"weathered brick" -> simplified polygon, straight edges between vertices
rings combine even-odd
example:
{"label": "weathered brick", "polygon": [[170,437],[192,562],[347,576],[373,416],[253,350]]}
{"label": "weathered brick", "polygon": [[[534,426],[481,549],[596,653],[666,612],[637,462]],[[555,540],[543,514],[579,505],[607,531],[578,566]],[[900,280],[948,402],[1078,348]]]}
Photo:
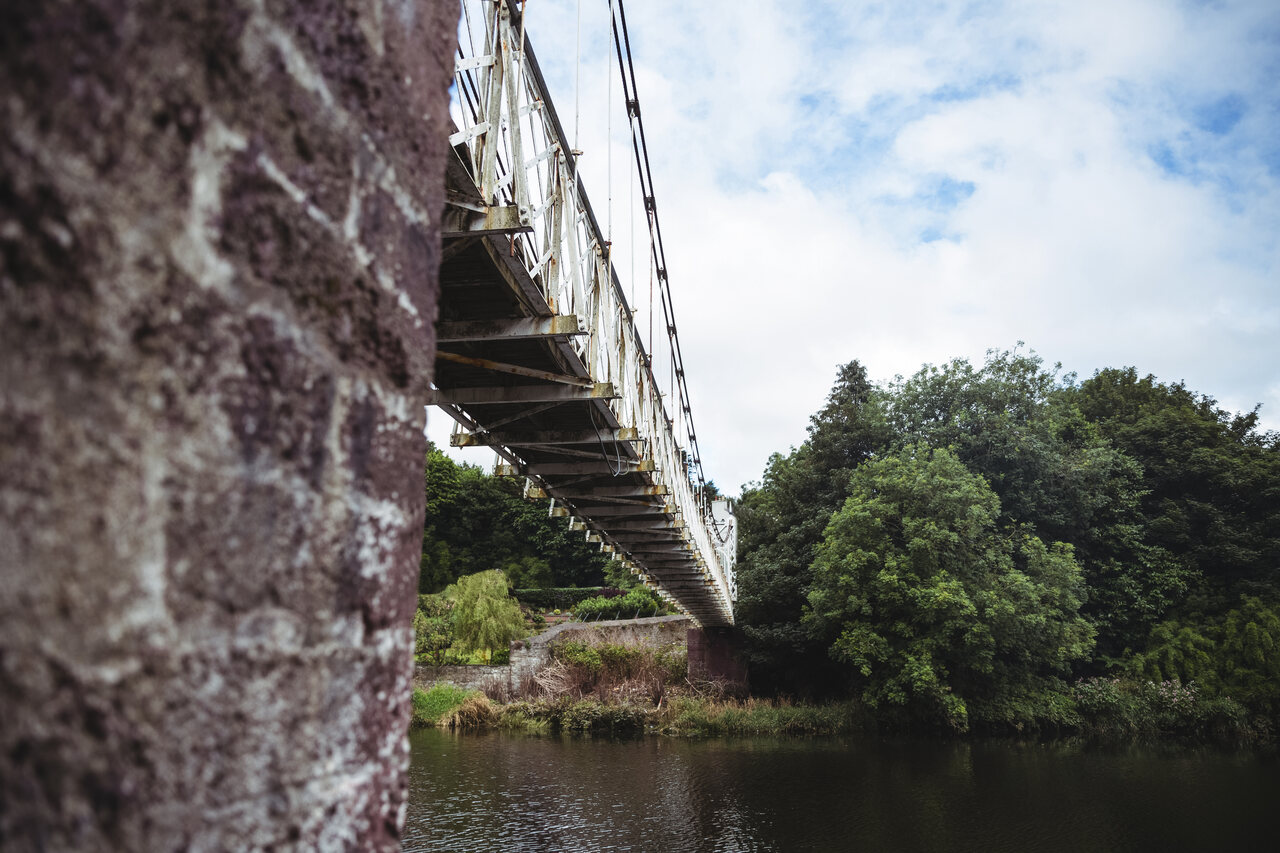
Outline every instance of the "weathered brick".
{"label": "weathered brick", "polygon": [[422,402],[432,367],[449,80],[458,9],[450,0],[222,0],[176,4],[153,0],[12,0],[0,14],[0,515],[0,848],[22,849],[397,849],[407,756],[412,616],[421,533]]}

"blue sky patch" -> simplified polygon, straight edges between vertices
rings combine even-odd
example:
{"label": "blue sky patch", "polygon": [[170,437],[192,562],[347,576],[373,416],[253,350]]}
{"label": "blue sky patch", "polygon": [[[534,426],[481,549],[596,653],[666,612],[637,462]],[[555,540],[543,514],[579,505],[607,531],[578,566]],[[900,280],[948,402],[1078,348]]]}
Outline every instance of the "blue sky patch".
{"label": "blue sky patch", "polygon": [[1176,177],[1182,177],[1188,175],[1188,169],[1175,155],[1170,145],[1166,142],[1158,142],[1148,147],[1148,154],[1152,160],[1165,174]]}
{"label": "blue sky patch", "polygon": [[1194,125],[1201,130],[1220,136],[1231,132],[1240,121],[1246,110],[1245,100],[1239,94],[1232,94],[1200,106],[1193,112]]}
{"label": "blue sky patch", "polygon": [[928,209],[939,212],[948,212],[972,196],[977,188],[972,181],[960,181],[945,175],[931,177],[916,195],[916,200],[924,204]]}

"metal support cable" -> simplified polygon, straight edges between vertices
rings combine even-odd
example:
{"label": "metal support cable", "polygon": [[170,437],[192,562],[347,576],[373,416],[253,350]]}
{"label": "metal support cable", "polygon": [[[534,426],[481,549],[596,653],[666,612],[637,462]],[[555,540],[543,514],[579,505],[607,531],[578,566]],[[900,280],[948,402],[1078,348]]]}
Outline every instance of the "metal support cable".
{"label": "metal support cable", "polygon": [[698,485],[705,485],[706,480],[702,465],[700,449],[693,424],[682,354],[674,317],[674,310],[656,201],[647,144],[636,85],[635,73],[623,0],[610,0],[614,46],[618,58],[624,96],[633,129],[633,149],[647,211],[649,215],[651,235],[651,251],[657,270],[661,300],[672,358],[673,385],[678,386],[678,398],[672,401],[684,410],[684,417]]}

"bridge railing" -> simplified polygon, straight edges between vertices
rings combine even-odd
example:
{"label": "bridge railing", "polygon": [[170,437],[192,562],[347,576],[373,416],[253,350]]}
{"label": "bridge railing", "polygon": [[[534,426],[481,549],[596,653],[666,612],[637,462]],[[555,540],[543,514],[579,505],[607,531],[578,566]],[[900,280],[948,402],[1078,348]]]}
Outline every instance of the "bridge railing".
{"label": "bridge railing", "polygon": [[[517,257],[553,312],[580,317],[589,334],[573,338],[573,346],[595,381],[613,383],[617,398],[609,402],[621,424],[637,429],[660,482],[666,486],[685,523],[688,536],[706,561],[705,572],[729,609],[735,595],[733,538],[714,519],[706,483],[694,481],[687,451],[678,438],[662,400],[659,387],[610,256],[610,250],[577,173],[577,161],[553,107],[518,13],[504,0],[463,0],[452,109],[456,130],[450,144],[465,147],[465,160],[478,193],[478,213],[489,222],[509,225],[512,257]],[[689,412],[688,401],[678,398],[677,414]],[[467,206],[467,200],[452,198],[451,203]]]}

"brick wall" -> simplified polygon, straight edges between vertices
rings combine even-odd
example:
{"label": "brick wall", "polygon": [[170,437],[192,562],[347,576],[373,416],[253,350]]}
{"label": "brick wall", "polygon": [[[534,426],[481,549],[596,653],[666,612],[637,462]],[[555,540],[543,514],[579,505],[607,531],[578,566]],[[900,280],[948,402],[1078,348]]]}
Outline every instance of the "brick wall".
{"label": "brick wall", "polygon": [[458,7],[449,0],[154,0],[6,0],[0,13],[0,724],[0,847],[7,849],[397,849],[403,807],[413,611],[422,522],[423,397],[432,369],[447,98]]}

